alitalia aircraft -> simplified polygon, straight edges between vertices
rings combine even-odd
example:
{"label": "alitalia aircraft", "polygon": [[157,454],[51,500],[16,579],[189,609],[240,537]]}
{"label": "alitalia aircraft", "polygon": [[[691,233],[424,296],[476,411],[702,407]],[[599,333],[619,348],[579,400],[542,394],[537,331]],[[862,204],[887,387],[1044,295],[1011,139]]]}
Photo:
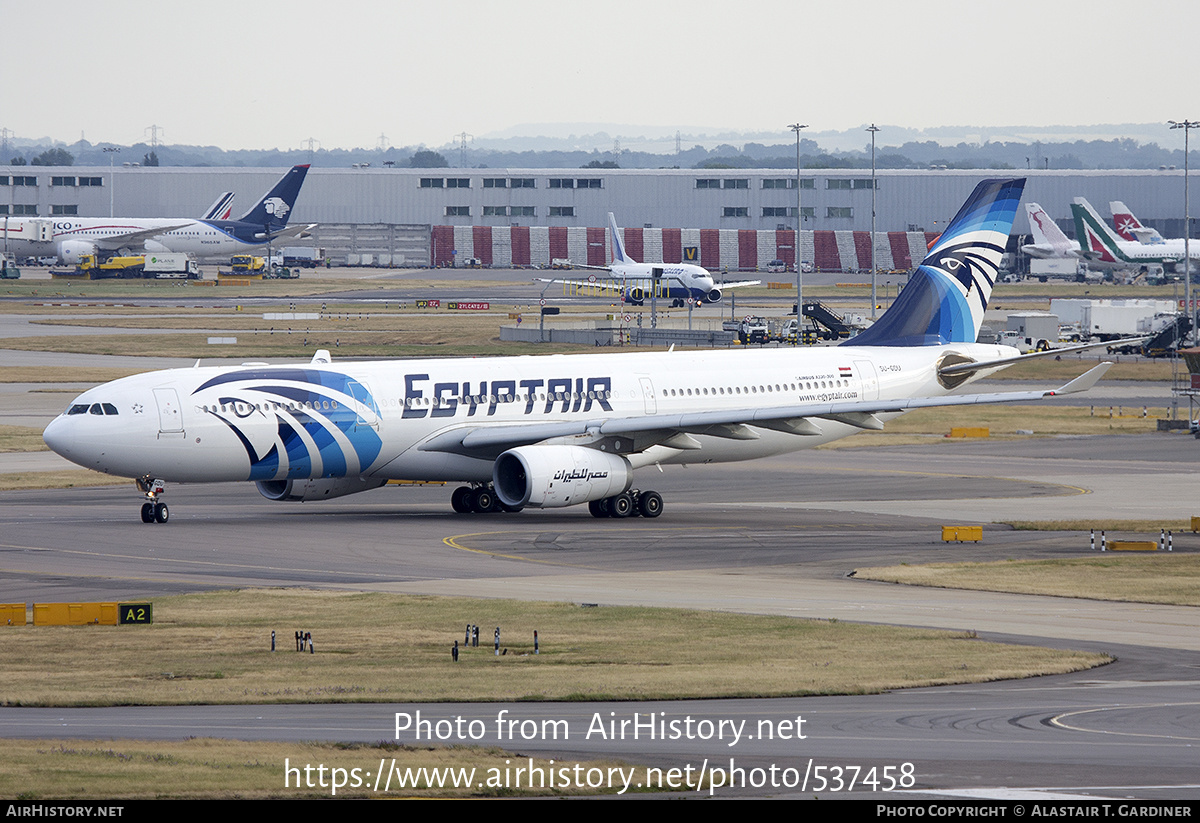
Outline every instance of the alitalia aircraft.
{"label": "alitalia aircraft", "polygon": [[[1088,201],[1082,197],[1076,197],[1071,206],[1076,225],[1076,233],[1084,247],[1083,254],[1092,260],[1115,266],[1133,267],[1181,262],[1184,258],[1184,239],[1164,240],[1159,236],[1156,242],[1147,234],[1148,240],[1125,240],[1105,224]],[[1200,242],[1189,249],[1192,260],[1200,259]],[[1147,230],[1155,236],[1159,233]]]}
{"label": "alitalia aircraft", "polygon": [[84,467],[135,480],[145,496],[142,521],[167,522],[168,510],[160,498],[167,482],[249,481],[269,500],[321,500],[376,489],[392,478],[462,482],[450,501],[457,512],[490,512],[587,504],[595,517],[658,516],[665,506],[661,495],[636,483],[637,469],[655,466],[741,461],[808,448],[869,429],[914,408],[1032,400],[1089,389],[1110,365],[1102,364],[1057,390],[953,395],[950,391],[1025,358],[1015,348],[975,343],[1025,180],[988,180],[980,183],[929,252],[891,308],[866,332],[835,347],[409,360],[334,363],[325,350],[301,365],[252,364],[159,371],[117,380],[82,393],[45,429],[44,440],[55,452]]}
{"label": "alitalia aircraft", "polygon": [[[309,165],[298,165],[289,170],[247,213],[237,220],[206,218],[198,220],[186,218],[82,218],[78,217],[4,218],[0,225],[0,249],[22,256],[56,256],[63,264],[76,265],[82,255],[97,254],[103,259],[118,251],[183,252],[201,256],[228,256],[261,247],[277,236],[295,236],[313,227],[309,225],[288,227],[287,221],[308,170]],[[209,208],[209,214],[227,214],[232,194],[226,193]]]}
{"label": "alitalia aircraft", "polygon": [[613,263],[609,266],[591,266],[575,263],[576,267],[609,272],[611,276],[602,280],[538,279],[541,282],[604,290],[620,290],[624,302],[642,306],[646,301],[654,298],[669,300],[672,307],[681,306],[690,301],[697,304],[720,302],[724,289],[760,285],[759,280],[724,283],[718,288],[711,273],[701,266],[686,263],[664,264],[643,263],[633,260],[626,252],[621,232],[613,215],[610,211],[609,217]]}

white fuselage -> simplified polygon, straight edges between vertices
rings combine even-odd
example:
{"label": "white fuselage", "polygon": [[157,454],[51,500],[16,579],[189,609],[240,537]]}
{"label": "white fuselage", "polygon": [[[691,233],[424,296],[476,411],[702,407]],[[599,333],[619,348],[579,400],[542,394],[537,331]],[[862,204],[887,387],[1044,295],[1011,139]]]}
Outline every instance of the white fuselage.
{"label": "white fuselage", "polygon": [[[705,268],[691,264],[651,264],[632,262],[615,262],[609,267],[614,277],[623,284],[627,298],[636,290],[647,300],[653,295],[662,298],[684,299],[691,298],[702,301],[715,302],[710,296],[714,291],[714,278]],[[720,292],[714,296],[719,299]]]}
{"label": "white fuselage", "polygon": [[[9,218],[0,223],[0,250],[11,252],[19,257],[55,254],[64,262],[74,262],[69,254],[62,254],[64,244],[78,243],[82,247],[91,243],[102,249],[115,250],[127,247],[134,251],[189,253],[198,257],[225,257],[259,247],[264,243],[248,243],[217,227],[200,220],[159,218],[64,218]],[[148,234],[147,239],[124,243],[120,238],[136,233],[144,233],[162,228],[162,233]],[[49,239],[45,239],[41,226],[48,223],[53,225]]]}
{"label": "white fuselage", "polygon": [[692,445],[678,448],[665,444],[638,447],[636,428],[661,432],[678,416],[706,412],[764,409],[807,403],[941,396],[950,392],[937,381],[936,366],[948,352],[984,361],[1016,353],[1000,345],[961,344],[923,347],[841,347],[800,350],[574,355],[196,368],[154,372],[118,380],[84,392],[45,431],[45,440],[55,451],[82,466],[115,475],[189,482],[337,478],[488,481],[497,452],[471,440],[530,426],[527,442],[541,442],[537,426],[575,420],[597,430],[608,420],[621,420],[629,433],[610,447],[626,455],[634,468],[659,463],[740,461],[807,448],[855,433],[860,428],[830,419],[817,419],[819,433],[795,433],[750,425],[749,433],[709,435],[690,426]]}

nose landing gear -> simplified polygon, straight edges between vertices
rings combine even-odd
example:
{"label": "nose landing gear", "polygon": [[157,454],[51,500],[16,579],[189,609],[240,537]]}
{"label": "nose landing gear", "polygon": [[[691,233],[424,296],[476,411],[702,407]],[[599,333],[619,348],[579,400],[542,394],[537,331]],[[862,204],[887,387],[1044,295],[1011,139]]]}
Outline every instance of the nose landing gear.
{"label": "nose landing gear", "polygon": [[141,519],[143,523],[167,523],[169,519],[169,510],[166,504],[156,499],[165,492],[165,485],[164,481],[146,476],[135,480],[138,488],[144,495],[147,501],[141,506]]}

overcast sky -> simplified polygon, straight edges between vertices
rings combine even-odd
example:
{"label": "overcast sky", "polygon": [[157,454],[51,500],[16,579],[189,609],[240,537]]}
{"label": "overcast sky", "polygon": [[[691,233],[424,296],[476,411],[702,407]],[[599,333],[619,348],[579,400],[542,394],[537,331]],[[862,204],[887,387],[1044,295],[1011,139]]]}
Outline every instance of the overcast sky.
{"label": "overcast sky", "polygon": [[959,0],[744,0],[736,3],[711,0],[455,0],[448,2],[213,0],[186,3],[139,0],[0,0],[4,23],[0,125],[17,137],[130,144],[149,139],[148,125],[160,126],[160,142],[240,148],[298,148],[310,136],[324,148],[375,147],[382,133],[391,145],[444,145],[463,131],[478,138],[511,132],[538,133],[531,124],[636,124],[668,131],[774,131],[788,140],[787,124],[800,121],[816,131],[879,123],[920,128],[941,125],[1039,125],[1150,122],[1200,117],[1195,58],[1200,5],[1192,0],[1055,0],[970,3]]}

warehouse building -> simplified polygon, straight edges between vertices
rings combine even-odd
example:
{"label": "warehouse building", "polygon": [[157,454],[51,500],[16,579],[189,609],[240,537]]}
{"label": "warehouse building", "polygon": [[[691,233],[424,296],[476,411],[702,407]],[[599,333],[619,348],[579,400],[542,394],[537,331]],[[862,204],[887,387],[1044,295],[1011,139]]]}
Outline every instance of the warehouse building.
{"label": "warehouse building", "polygon": [[[694,259],[712,269],[760,269],[774,259],[793,260],[797,193],[804,218],[801,259],[820,268],[861,269],[870,267],[872,180],[869,170],[803,170],[798,191],[796,173],[785,169],[728,170],[482,169],[312,168],[290,222],[319,224],[308,243],[326,248],[333,261],[403,266],[460,264],[472,258],[491,265],[545,265],[560,257],[597,264],[607,262],[607,213],[614,212],[633,254],[653,263]],[[880,170],[875,177],[877,259],[881,268],[905,268],[919,256],[928,238],[939,233],[980,179],[993,176],[1026,175],[1025,201],[1039,202],[1070,236],[1074,234],[1069,205],[1074,196],[1086,196],[1103,215],[1110,200],[1123,200],[1144,223],[1170,238],[1183,235],[1183,171],[1167,169],[1082,171]],[[279,178],[281,168],[59,167],[0,167],[0,218],[36,216],[67,220],[74,216],[199,217],[221,191],[235,191],[234,217],[246,210]],[[1017,235],[1029,232],[1023,211],[1013,229]]]}

